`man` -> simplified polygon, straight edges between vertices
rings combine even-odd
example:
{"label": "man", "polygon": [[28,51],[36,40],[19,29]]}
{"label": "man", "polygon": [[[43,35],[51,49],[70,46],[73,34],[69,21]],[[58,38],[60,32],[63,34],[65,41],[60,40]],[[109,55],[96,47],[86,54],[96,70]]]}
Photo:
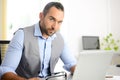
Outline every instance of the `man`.
{"label": "man", "polygon": [[44,9],[39,15],[40,20],[37,24],[27,27],[18,30],[15,34],[9,45],[6,55],[0,68],[0,72],[1,78],[3,80],[40,80],[44,79],[47,75],[54,72],[54,69],[57,62],[60,57],[61,59],[65,65],[64,68],[72,73],[73,73],[75,68],[76,62],[75,58],[71,55],[59,31],[62,21],[63,23],[64,13],[64,8],[62,4],[58,2],[51,2],[47,4]]}

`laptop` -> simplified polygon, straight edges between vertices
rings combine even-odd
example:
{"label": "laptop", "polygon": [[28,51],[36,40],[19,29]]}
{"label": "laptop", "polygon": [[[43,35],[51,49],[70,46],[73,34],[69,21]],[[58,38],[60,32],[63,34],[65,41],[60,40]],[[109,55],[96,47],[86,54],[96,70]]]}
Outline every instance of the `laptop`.
{"label": "laptop", "polygon": [[[112,59],[113,53],[112,51],[104,51],[98,50],[100,51],[86,51],[80,52],[79,58],[77,64],[75,71],[71,80],[105,80],[106,72],[110,64]],[[69,78],[68,80],[70,80]]]}

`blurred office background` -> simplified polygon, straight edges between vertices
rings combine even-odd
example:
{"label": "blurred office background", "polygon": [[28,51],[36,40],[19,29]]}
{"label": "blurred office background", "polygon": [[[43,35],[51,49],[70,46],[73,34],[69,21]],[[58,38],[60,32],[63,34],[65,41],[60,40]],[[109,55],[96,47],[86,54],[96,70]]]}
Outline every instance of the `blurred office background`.
{"label": "blurred office background", "polygon": [[120,39],[120,0],[0,0],[0,40],[11,40],[13,35],[13,34],[18,28],[27,26],[35,23],[38,22],[39,18],[39,12],[41,12],[44,6],[47,2],[53,1],[57,1],[62,2],[65,8],[65,18],[63,23],[61,27],[61,32],[64,36],[73,55],[77,56],[82,49],[82,41],[81,37],[85,35],[90,36],[99,36],[100,38],[100,40],[102,40],[104,36],[109,35],[107,34],[111,33],[113,34],[115,39]]}

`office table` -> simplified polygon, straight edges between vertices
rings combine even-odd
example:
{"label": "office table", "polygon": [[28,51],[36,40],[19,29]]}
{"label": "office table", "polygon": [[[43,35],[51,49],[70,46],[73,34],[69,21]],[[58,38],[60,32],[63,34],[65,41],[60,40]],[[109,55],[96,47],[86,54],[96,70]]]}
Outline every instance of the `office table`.
{"label": "office table", "polygon": [[111,65],[111,67],[110,65],[106,74],[107,75],[120,76],[120,67],[116,67],[116,65]]}
{"label": "office table", "polygon": [[[120,67],[116,67],[116,65],[113,65],[109,66],[109,67],[107,71],[106,75],[107,79],[106,77],[105,80],[120,80]],[[68,75],[68,77],[71,77],[71,75]],[[70,80],[72,79],[67,79]]]}
{"label": "office table", "polygon": [[113,78],[106,78],[106,80],[120,80],[120,67],[116,67],[116,65],[111,65],[111,67],[110,65],[106,74],[108,76],[113,76]]}
{"label": "office table", "polygon": [[120,76],[113,76],[113,78],[107,78],[104,80],[120,80]]}
{"label": "office table", "polygon": [[[105,78],[105,80],[120,80],[120,76],[114,76],[111,78]],[[71,80],[73,79],[69,79],[67,80]],[[59,80],[58,78],[57,80]]]}

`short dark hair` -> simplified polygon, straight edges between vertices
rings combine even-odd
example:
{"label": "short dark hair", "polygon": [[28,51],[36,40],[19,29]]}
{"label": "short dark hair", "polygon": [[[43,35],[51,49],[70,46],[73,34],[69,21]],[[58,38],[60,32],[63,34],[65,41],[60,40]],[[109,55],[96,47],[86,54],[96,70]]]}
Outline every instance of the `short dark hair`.
{"label": "short dark hair", "polygon": [[64,8],[62,4],[59,2],[49,2],[45,7],[43,10],[43,13],[45,17],[51,7],[55,7],[60,10],[64,12]]}

